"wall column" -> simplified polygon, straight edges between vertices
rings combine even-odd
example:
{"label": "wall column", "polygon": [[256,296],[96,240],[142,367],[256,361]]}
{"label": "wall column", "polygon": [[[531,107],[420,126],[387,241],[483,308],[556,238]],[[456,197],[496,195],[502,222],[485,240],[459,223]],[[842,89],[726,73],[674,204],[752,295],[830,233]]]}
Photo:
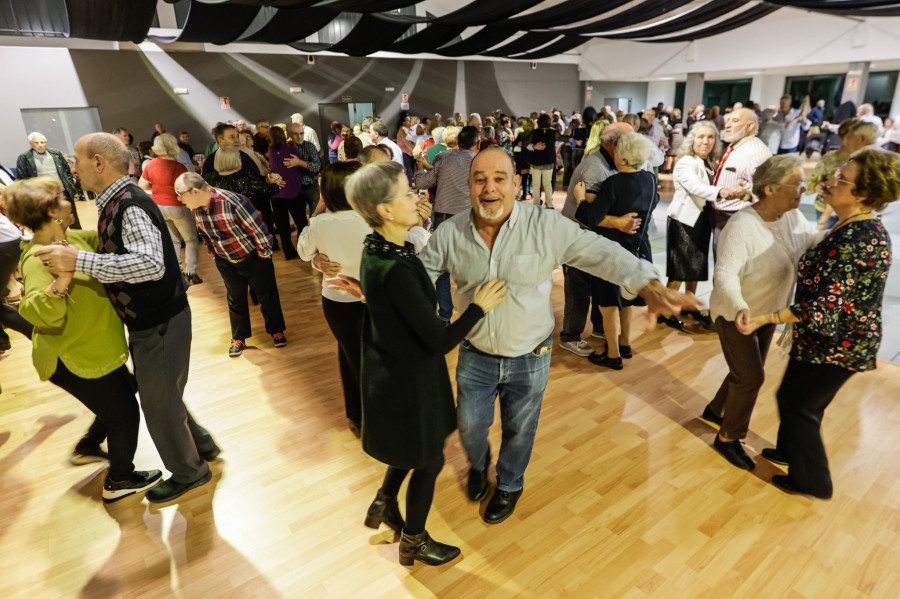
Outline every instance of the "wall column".
{"label": "wall column", "polygon": [[864,95],[867,84],[870,62],[854,62],[849,64],[849,69],[845,78],[844,86],[841,101],[842,104],[849,101],[853,102],[857,107],[863,103]]}
{"label": "wall column", "polygon": [[683,119],[686,121],[689,115],[689,108],[694,107],[703,102],[704,73],[688,73],[686,82],[684,100],[684,104],[682,108]]}
{"label": "wall column", "polygon": [[889,113],[892,118],[900,112],[900,76],[898,79]]}

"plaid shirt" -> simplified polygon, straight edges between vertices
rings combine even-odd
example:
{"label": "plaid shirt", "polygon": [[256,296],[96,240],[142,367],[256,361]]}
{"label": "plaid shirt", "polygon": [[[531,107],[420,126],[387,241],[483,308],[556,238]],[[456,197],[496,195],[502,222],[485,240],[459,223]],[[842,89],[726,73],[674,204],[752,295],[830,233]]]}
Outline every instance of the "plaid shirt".
{"label": "plaid shirt", "polygon": [[[164,257],[161,233],[153,224],[148,215],[140,208],[133,205],[124,211],[122,223],[122,238],[128,253],[124,254],[105,253],[101,254],[79,251],[76,258],[75,270],[88,274],[102,283],[112,283],[116,282],[137,283],[160,280],[165,272]],[[128,185],[132,184],[131,178],[126,175],[117,180],[96,197],[96,207],[101,215],[108,202]],[[135,187],[140,193],[144,192]]]}
{"label": "plaid shirt", "polygon": [[204,239],[211,254],[233,262],[244,258],[254,251],[264,259],[272,256],[272,239],[259,213],[245,197],[239,194],[211,186],[210,204],[206,207],[193,209],[193,214],[198,226],[200,236]]}
{"label": "plaid shirt", "polygon": [[300,167],[302,172],[302,183],[304,190],[317,184],[318,175],[322,168],[321,161],[315,145],[308,141],[303,141],[298,148],[304,160],[308,165],[307,170]]}

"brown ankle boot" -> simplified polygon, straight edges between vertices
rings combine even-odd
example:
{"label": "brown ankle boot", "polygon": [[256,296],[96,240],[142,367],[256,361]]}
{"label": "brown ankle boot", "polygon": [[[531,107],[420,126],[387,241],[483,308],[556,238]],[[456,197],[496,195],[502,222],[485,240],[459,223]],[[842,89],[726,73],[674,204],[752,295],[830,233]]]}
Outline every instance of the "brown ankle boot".
{"label": "brown ankle boot", "polygon": [[413,566],[414,559],[429,565],[442,565],[456,558],[460,553],[460,548],[434,541],[428,534],[426,530],[415,536],[402,532],[399,550],[399,561],[402,566]]}
{"label": "brown ankle boot", "polygon": [[401,532],[405,524],[400,512],[396,496],[387,496],[379,489],[375,499],[369,507],[365,521],[365,526],[372,528],[377,529],[382,522],[397,532]]}

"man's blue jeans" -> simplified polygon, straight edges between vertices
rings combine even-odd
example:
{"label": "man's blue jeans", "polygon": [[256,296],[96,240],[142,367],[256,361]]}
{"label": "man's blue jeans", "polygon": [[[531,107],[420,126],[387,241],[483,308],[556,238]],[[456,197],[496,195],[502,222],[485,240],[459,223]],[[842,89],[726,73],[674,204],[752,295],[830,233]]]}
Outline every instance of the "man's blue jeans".
{"label": "man's blue jeans", "polygon": [[[435,285],[438,298],[438,314],[441,319],[446,322],[450,322],[453,312],[453,306],[450,277],[449,273],[444,272],[435,280]],[[434,212],[432,215],[432,231],[435,231],[439,225],[454,215],[446,213]]]}
{"label": "man's blue jeans", "polygon": [[[524,486],[524,472],[530,460],[544,392],[548,382],[551,350],[539,355],[532,352],[513,358],[484,354],[466,341],[461,344],[457,363],[458,421],[460,439],[472,468],[485,471],[489,463],[488,431],[493,422],[495,401],[499,396],[502,432],[502,439],[497,465],[497,489],[504,491],[519,491]],[[552,337],[543,343],[547,345],[552,344]]]}

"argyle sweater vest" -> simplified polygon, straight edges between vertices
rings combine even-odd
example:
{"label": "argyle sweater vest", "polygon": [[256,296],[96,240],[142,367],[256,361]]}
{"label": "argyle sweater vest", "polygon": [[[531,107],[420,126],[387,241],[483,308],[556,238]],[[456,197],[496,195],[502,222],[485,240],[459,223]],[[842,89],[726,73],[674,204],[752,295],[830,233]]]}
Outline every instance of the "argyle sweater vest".
{"label": "argyle sweater vest", "polygon": [[165,273],[160,280],[137,283],[117,282],[105,285],[109,297],[120,317],[130,330],[143,330],[162,324],[181,312],[188,305],[184,281],[167,226],[156,204],[139,188],[132,184],[127,186],[107,202],[99,216],[98,227],[100,253],[124,254],[129,253],[123,242],[122,229],[123,216],[127,208],[133,206],[144,211],[159,231],[163,248]]}

